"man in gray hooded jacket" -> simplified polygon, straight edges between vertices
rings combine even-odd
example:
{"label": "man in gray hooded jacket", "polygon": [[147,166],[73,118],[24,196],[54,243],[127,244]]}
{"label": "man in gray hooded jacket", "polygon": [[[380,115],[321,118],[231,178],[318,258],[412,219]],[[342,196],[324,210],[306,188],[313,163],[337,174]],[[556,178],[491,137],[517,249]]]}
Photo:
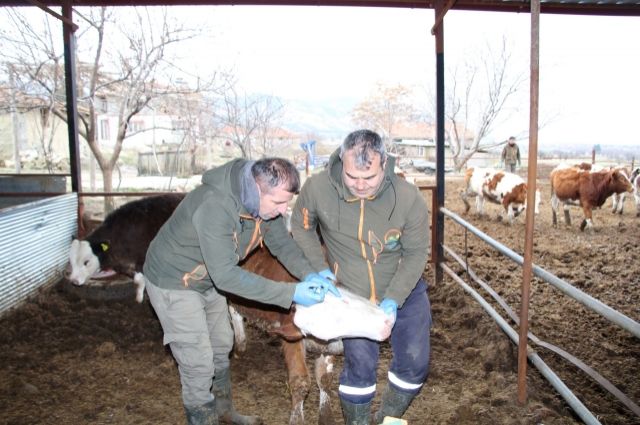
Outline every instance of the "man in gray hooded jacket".
{"label": "man in gray hooded jacket", "polygon": [[[147,293],[164,331],[164,344],[169,344],[178,365],[182,388],[182,397],[188,424],[218,424],[219,419],[236,424],[260,424],[259,417],[239,415],[234,409],[231,400],[229,357],[233,344],[233,333],[230,323],[225,293],[232,293],[245,298],[288,309],[293,302],[304,305],[311,305],[322,301],[327,291],[340,295],[331,282],[318,274],[289,235],[282,216],[300,185],[298,172],[291,162],[279,158],[267,158],[255,162],[238,159],[206,172],[201,185],[188,194],[157,234],[148,249],[144,266]],[[247,271],[237,265],[263,242],[292,275],[302,278],[302,282],[294,285],[273,281]]]}

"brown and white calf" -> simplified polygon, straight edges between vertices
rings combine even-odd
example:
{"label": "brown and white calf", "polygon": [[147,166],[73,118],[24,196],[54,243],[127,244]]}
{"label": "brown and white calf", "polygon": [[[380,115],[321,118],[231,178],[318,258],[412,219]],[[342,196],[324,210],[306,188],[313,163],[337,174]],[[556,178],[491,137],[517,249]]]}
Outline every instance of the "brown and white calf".
{"label": "brown and white calf", "polygon": [[[490,168],[468,168],[465,174],[465,187],[460,194],[465,206],[465,213],[467,213],[471,207],[467,198],[476,197],[476,212],[480,215],[484,215],[484,203],[485,199],[496,204],[502,205],[507,217],[509,224],[513,223],[514,218],[520,214],[526,209],[527,195],[527,184],[521,177],[515,174]],[[534,211],[535,215],[539,213],[540,193],[536,188]]]}
{"label": "brown and white calf", "polygon": [[632,192],[632,186],[628,178],[619,170],[615,168],[604,169],[599,171],[593,171],[583,170],[576,167],[556,167],[550,174],[552,215],[553,225],[557,227],[557,211],[562,203],[563,207],[566,225],[571,225],[569,210],[569,205],[578,205],[583,209],[584,217],[580,227],[581,230],[593,228],[592,215],[592,209],[600,207],[605,203],[606,199],[614,193]]}

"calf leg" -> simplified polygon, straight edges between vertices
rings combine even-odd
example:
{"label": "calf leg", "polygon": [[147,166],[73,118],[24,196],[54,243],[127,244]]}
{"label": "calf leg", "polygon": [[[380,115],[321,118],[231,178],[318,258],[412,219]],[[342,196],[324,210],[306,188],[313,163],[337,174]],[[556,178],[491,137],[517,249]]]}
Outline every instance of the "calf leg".
{"label": "calf leg", "polygon": [[583,220],[580,226],[580,230],[584,232],[585,228],[590,231],[593,227],[592,220],[592,211],[590,207],[584,205],[583,209],[585,218]]}
{"label": "calf leg", "polygon": [[468,190],[464,190],[460,192],[460,196],[465,206],[465,215],[469,211],[471,206],[470,205],[468,200],[469,194]]}
{"label": "calf leg", "polygon": [[234,355],[238,353],[242,353],[246,351],[246,347],[247,341],[244,325],[244,319],[233,306],[229,305],[229,311],[231,319],[231,323],[234,333]]}
{"label": "calf leg", "polygon": [[320,392],[319,411],[319,425],[336,425],[331,407],[330,398],[331,387],[333,380],[334,361],[333,356],[328,356],[320,355],[316,360],[314,369],[316,381]]}
{"label": "calf leg", "polygon": [[294,342],[290,342],[283,340],[282,345],[288,377],[289,388],[291,395],[292,408],[290,418],[289,425],[304,425],[304,416],[303,405],[309,391],[310,385],[309,371],[306,366],[305,357],[305,352],[303,340],[299,340]]}
{"label": "calf leg", "polygon": [[142,303],[144,297],[144,293],[146,282],[146,281],[143,274],[139,272],[136,272],[133,277],[133,281],[136,287],[136,300],[138,303]]}
{"label": "calf leg", "polygon": [[484,214],[483,208],[484,204],[484,198],[483,196],[479,194],[476,198],[476,212],[479,216],[483,216]]}
{"label": "calf leg", "polygon": [[559,201],[556,195],[552,194],[551,200],[552,218],[552,223],[555,228],[557,225],[557,212],[559,205]]}
{"label": "calf leg", "polygon": [[569,205],[564,204],[563,206],[565,223],[568,227],[569,226],[571,225],[571,221],[569,209]]}

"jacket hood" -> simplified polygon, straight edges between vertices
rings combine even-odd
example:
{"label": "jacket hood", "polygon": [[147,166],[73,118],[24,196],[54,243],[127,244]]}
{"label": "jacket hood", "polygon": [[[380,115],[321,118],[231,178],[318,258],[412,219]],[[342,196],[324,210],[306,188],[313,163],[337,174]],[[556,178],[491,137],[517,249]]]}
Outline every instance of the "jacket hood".
{"label": "jacket hood", "polygon": [[216,188],[225,192],[231,189],[231,194],[236,200],[241,207],[240,213],[245,214],[249,214],[255,218],[259,216],[259,212],[260,200],[257,185],[251,173],[251,168],[254,162],[242,159],[236,159],[224,165],[209,170],[204,173],[202,179],[203,184]]}
{"label": "jacket hood", "polygon": [[[343,164],[340,155],[340,147],[330,155],[328,166],[328,176],[331,183],[335,188],[342,200],[352,201],[358,198],[351,193],[344,183],[342,178]],[[384,173],[385,175],[383,180],[374,197],[377,197],[392,185],[397,177],[394,172],[396,158],[387,154],[387,158]]]}

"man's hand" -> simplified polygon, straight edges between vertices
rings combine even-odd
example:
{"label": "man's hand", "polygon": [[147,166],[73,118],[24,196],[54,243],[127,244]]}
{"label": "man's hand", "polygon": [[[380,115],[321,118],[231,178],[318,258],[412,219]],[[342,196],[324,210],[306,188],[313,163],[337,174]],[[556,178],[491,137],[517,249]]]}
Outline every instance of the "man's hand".
{"label": "man's hand", "polygon": [[[341,296],[338,290],[335,286],[332,280],[335,281],[335,276],[327,269],[319,273],[311,273],[304,278],[304,281],[314,282],[318,287],[322,288],[324,294],[329,291],[337,297],[341,297]],[[327,271],[333,278],[331,281],[330,277],[321,275]]]}
{"label": "man's hand", "polygon": [[333,272],[328,268],[324,270],[323,270],[318,273],[320,276],[333,282],[335,282],[338,280],[337,279]]}
{"label": "man's hand", "polygon": [[327,292],[330,292],[337,297],[341,296],[337,288],[329,281],[323,278],[318,273],[312,273],[305,278],[305,280],[297,284],[293,297],[293,301],[298,304],[305,306],[310,306],[323,301]]}
{"label": "man's hand", "polygon": [[386,314],[394,317],[394,321],[397,314],[397,310],[398,306],[397,302],[392,299],[388,298],[384,298],[379,304],[379,306]]}

